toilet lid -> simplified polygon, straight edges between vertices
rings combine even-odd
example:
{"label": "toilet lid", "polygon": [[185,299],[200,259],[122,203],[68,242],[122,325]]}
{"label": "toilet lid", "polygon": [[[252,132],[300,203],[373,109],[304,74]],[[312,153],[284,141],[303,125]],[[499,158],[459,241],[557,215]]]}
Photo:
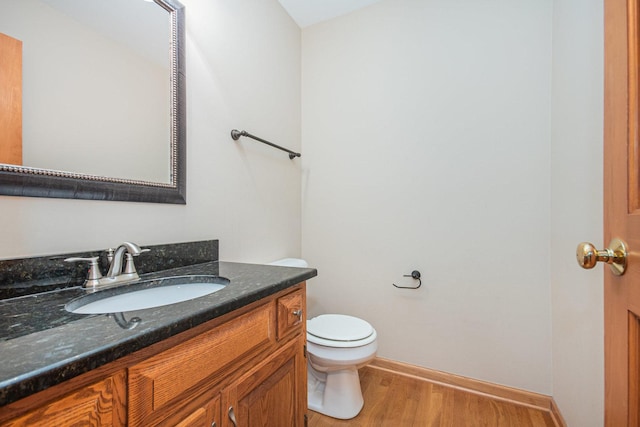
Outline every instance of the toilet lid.
{"label": "toilet lid", "polygon": [[374,333],[374,328],[367,322],[356,317],[346,315],[332,314],[325,314],[313,318],[307,321],[307,333],[316,337],[333,341],[355,341],[362,340],[370,336]]}

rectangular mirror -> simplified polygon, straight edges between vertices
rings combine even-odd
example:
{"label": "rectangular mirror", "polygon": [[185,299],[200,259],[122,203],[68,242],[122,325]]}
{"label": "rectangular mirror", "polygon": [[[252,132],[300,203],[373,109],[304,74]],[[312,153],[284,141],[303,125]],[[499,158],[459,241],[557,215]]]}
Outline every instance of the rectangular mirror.
{"label": "rectangular mirror", "polygon": [[[21,159],[0,162],[0,194],[21,196],[52,197],[168,203],[185,203],[185,135],[184,10],[180,2],[169,0],[1,0],[0,33],[21,43],[22,82],[21,109],[22,134],[19,139]],[[12,58],[0,58],[0,64],[16,63]],[[8,88],[0,87],[0,94],[11,92]],[[8,55],[0,45],[0,55]]]}

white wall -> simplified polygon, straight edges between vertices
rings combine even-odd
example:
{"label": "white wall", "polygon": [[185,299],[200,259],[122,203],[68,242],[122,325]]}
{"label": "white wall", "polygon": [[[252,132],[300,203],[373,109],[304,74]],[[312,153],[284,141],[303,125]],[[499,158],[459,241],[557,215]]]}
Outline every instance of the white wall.
{"label": "white wall", "polygon": [[[551,329],[549,264],[551,53],[552,1],[450,1],[386,0],[362,10],[303,30],[303,256],[320,271],[309,287],[309,315],[327,312],[349,313],[369,320],[379,332],[379,356],[551,395]],[[416,268],[423,273],[423,287],[416,291],[395,289],[391,283],[411,285],[412,281],[401,277]]]}
{"label": "white wall", "polygon": [[276,0],[182,0],[186,8],[187,50],[187,205],[172,205],[14,197],[0,196],[0,257],[5,258],[104,248],[129,240],[142,244],[151,244],[220,238],[222,259],[259,262],[300,254],[300,162],[291,160],[283,153],[246,139],[236,143],[228,136],[232,128],[244,129],[297,150],[300,146],[300,30]]}
{"label": "white wall", "polygon": [[604,421],[603,408],[604,391],[603,378],[604,355],[603,322],[603,266],[589,271],[578,269],[574,255],[576,244],[582,241],[590,241],[598,245],[607,244],[603,240],[602,168],[603,160],[603,0],[554,0],[553,38],[553,99],[551,207],[551,264],[553,343],[553,395],[569,426],[602,426]]}

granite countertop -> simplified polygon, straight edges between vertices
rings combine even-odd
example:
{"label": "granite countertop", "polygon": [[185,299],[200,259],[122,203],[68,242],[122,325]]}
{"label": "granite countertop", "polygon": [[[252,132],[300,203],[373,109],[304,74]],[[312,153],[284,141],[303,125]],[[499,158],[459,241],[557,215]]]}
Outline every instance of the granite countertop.
{"label": "granite countertop", "polygon": [[212,294],[195,299],[166,306],[124,313],[127,320],[137,316],[142,320],[135,328],[128,330],[118,326],[114,318],[106,315],[83,315],[68,313],[63,306],[73,299],[86,294],[84,289],[78,286],[0,301],[0,407],[62,382],[227,313],[318,275],[316,269],[222,262],[209,262],[145,275],[141,279],[186,275],[218,275],[229,279],[230,283],[223,289]]}

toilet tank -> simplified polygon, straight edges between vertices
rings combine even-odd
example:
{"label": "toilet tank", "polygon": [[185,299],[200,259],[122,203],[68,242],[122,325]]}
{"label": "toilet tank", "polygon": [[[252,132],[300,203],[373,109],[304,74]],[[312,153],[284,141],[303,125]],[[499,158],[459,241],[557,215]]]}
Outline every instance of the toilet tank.
{"label": "toilet tank", "polygon": [[308,263],[305,260],[296,258],[285,258],[269,263],[268,265],[282,266],[293,267],[304,268],[308,267]]}

